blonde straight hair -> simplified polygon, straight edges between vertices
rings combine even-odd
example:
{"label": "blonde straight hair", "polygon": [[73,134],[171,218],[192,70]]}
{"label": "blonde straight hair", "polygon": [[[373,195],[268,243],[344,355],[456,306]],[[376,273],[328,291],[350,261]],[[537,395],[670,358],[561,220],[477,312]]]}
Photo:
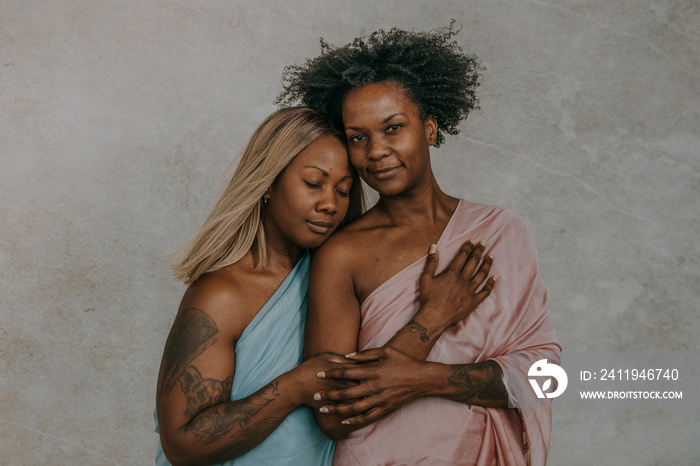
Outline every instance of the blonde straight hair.
{"label": "blonde straight hair", "polygon": [[[266,190],[296,155],[317,139],[330,135],[337,137],[345,145],[345,139],[324,116],[313,110],[301,107],[291,107],[278,110],[269,116],[257,127],[244,150],[233,176],[200,229],[189,241],[178,250],[182,258],[172,266],[173,277],[187,284],[194,282],[203,274],[217,270],[237,262],[255,246],[257,254],[256,271],[265,268],[267,260],[265,236],[263,226],[263,212],[262,199]],[[359,177],[353,168],[353,182],[350,193],[350,206],[341,227],[363,213],[365,201]]]}

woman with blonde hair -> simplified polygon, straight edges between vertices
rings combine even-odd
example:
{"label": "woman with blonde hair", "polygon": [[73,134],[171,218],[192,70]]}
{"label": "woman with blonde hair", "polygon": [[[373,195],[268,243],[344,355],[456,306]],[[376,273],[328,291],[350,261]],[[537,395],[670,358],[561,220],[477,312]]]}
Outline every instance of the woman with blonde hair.
{"label": "woman with blonde hair", "polygon": [[258,126],[244,151],[234,175],[200,230],[182,249],[183,257],[173,268],[174,276],[188,285],[166,343],[158,379],[156,407],[159,441],[156,464],[281,464],[330,465],[335,445],[318,430],[308,405],[321,406],[312,398],[317,391],[335,386],[315,375],[341,358],[330,354],[321,354],[301,362],[307,298],[310,251],[320,246],[338,227],[358,216],[363,210],[361,185],[348,159],[344,137],[338,134],[328,120],[313,110],[298,107],[277,110]]}

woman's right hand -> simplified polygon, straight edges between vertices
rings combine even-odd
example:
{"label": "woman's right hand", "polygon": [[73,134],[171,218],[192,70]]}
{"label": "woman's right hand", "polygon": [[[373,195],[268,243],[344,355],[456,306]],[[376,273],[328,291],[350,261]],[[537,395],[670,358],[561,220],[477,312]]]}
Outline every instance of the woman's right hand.
{"label": "woman's right hand", "polygon": [[465,242],[447,268],[439,274],[435,275],[438,265],[439,257],[435,245],[431,246],[424,270],[420,277],[419,284],[419,292],[420,308],[422,312],[428,312],[432,318],[438,319],[448,326],[454,324],[467,317],[482,302],[488,297],[495,285],[496,277],[489,274],[494,258],[489,254],[482,260],[485,245],[481,242],[475,244],[470,240]]}
{"label": "woman's right hand", "polygon": [[323,352],[309,358],[292,370],[295,376],[296,384],[299,389],[299,394],[302,404],[318,408],[324,403],[314,399],[314,395],[320,391],[346,388],[355,384],[349,381],[318,378],[317,374],[331,369],[336,367],[340,364],[351,364],[355,363],[344,356],[329,352]]}

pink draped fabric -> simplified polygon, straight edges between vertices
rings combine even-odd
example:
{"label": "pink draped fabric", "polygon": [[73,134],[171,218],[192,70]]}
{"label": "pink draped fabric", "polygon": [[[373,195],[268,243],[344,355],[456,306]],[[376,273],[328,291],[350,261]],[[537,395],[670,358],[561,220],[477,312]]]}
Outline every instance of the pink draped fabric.
{"label": "pink draped fabric", "polygon": [[[498,465],[545,465],[551,427],[551,404],[549,399],[538,400],[527,380],[527,371],[534,362],[543,359],[559,364],[561,350],[550,321],[547,294],[539,275],[535,247],[521,219],[508,209],[461,200],[437,245],[440,257],[438,272],[445,268],[466,239],[486,242],[486,252],[494,255],[492,274],[498,276],[496,287],[489,297],[467,318],[446,330],[436,343],[427,360],[450,364],[473,363],[493,359],[501,366],[514,408],[497,409],[468,405],[435,397],[426,397],[406,405],[376,422],[357,431],[337,444],[334,465],[400,465],[404,464],[493,466]],[[357,345],[360,350],[382,346],[413,317],[418,308],[418,282],[425,263],[425,256],[409,266],[378,287],[361,305],[362,323]]]}

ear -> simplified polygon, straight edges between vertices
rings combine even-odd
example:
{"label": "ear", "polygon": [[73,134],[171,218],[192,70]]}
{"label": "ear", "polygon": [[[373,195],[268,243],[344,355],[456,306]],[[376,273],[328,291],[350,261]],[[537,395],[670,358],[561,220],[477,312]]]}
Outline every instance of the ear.
{"label": "ear", "polygon": [[430,146],[432,146],[435,144],[437,137],[438,125],[437,120],[435,116],[430,115],[425,119],[424,124],[425,131],[426,137]]}

